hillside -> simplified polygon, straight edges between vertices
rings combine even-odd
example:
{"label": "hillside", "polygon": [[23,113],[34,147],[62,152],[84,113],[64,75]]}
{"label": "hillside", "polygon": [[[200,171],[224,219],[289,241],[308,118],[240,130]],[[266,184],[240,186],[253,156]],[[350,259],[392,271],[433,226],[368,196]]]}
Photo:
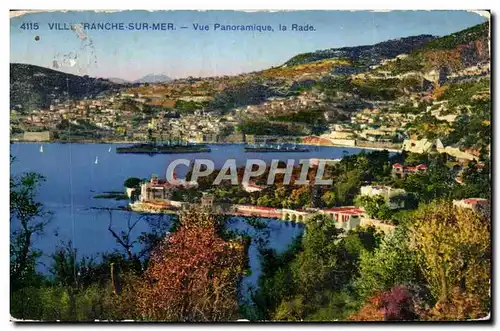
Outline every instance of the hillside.
{"label": "hillside", "polygon": [[[442,37],[418,36],[389,41],[370,46],[346,47],[297,55],[285,65],[232,76],[198,77],[180,78],[169,82],[114,84],[107,80],[76,76],[34,66],[11,64],[11,102],[15,105],[19,104],[27,110],[54,103],[68,119],[78,119],[103,128],[112,139],[147,137],[151,126],[155,126],[160,140],[163,131],[174,137],[187,137],[194,141],[240,141],[240,134],[290,136],[325,136],[337,143],[383,145],[391,148],[407,139],[440,139],[443,143],[475,152],[488,149],[489,139],[491,100],[488,87],[490,74],[489,29],[485,23]],[[46,107],[42,115],[36,116],[21,115],[12,130],[40,130],[54,127],[61,119]],[[119,90],[121,94],[93,100],[80,98],[95,96],[101,92]],[[68,79],[69,95],[79,105],[65,106]],[[157,73],[148,78],[168,79]],[[76,111],[80,107],[87,111]]]}
{"label": "hillside", "polygon": [[21,111],[26,112],[40,108],[46,108],[56,101],[63,102],[66,98],[75,99],[80,99],[86,97],[94,97],[104,92],[114,88],[115,84],[107,80],[69,74],[46,68],[28,64],[10,63],[10,100],[11,108],[15,108]]}
{"label": "hillside", "polygon": [[307,53],[298,54],[283,64],[289,66],[308,63],[326,59],[347,59],[351,61],[362,63],[364,65],[370,65],[375,64],[384,59],[391,58],[404,53],[408,53],[417,48],[437,38],[431,35],[421,35],[386,41],[372,45],[367,45],[351,47],[334,48]]}
{"label": "hillside", "polygon": [[408,57],[393,62],[387,63],[380,67],[379,70],[384,71],[390,71],[394,73],[399,74],[415,71],[444,70],[447,72],[459,71],[465,67],[489,60],[489,22],[483,23],[455,33],[435,39],[420,47],[411,52]]}

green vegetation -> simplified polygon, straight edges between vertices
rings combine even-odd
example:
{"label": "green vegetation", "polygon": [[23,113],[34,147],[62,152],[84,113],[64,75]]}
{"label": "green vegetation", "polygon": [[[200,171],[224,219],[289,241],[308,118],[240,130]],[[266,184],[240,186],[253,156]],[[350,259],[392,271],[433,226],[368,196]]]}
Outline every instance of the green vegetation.
{"label": "green vegetation", "polygon": [[[489,77],[475,81],[462,83],[458,84],[447,84],[443,86],[444,91],[438,98],[438,100],[448,100],[448,104],[450,108],[457,107],[462,107],[473,102],[473,96],[481,92],[490,93],[490,86],[491,82]],[[492,112],[489,110],[488,114]]]}
{"label": "green vegetation", "polygon": [[423,51],[437,49],[451,49],[455,48],[460,45],[466,44],[473,41],[487,38],[489,34],[489,21],[481,24],[474,26],[458,32],[454,33],[448,35],[429,42],[419,49]]}
{"label": "green vegetation", "polygon": [[380,239],[380,235],[376,234],[373,229],[363,229],[347,233],[347,237],[342,237],[343,230],[338,230],[331,219],[324,216],[316,216],[312,221],[307,223],[307,229],[301,241],[297,241],[286,253],[279,255],[272,251],[262,251],[263,257],[262,269],[264,274],[260,281],[260,288],[254,299],[262,315],[262,319],[295,321],[302,320],[307,321],[345,319],[351,312],[355,311],[357,305],[355,293],[349,290],[351,280],[356,276],[357,262],[362,251],[374,249]]}
{"label": "green vegetation", "polygon": [[[10,178],[10,309],[13,317],[22,319],[80,321],[133,319],[140,321],[213,322],[239,319],[289,321],[356,321],[461,320],[485,318],[491,310],[491,220],[489,214],[453,206],[453,199],[476,198],[492,199],[490,152],[492,112],[490,78],[444,82],[427,82],[415,75],[404,78],[354,78],[345,72],[361,72],[383,59],[407,52],[407,57],[388,62],[367,74],[394,76],[412,71],[423,73],[435,69],[457,70],[486,59],[488,22],[445,37],[419,36],[367,46],[351,47],[299,54],[280,67],[214,84],[198,79],[189,79],[186,89],[164,102],[155,100],[169,108],[127,100],[119,103],[120,111],[129,112],[132,126],[144,126],[166,109],[185,115],[202,108],[223,114],[236,107],[260,104],[271,96],[322,94],[328,109],[359,109],[381,105],[381,112],[419,115],[404,128],[411,138],[441,139],[444,145],[480,153],[479,161],[462,162],[446,154],[391,153],[382,151],[349,155],[346,150],[341,161],[326,166],[323,178],[334,180],[331,186],[314,185],[315,169],[308,170],[309,185],[295,185],[301,168],[294,168],[290,185],[282,185],[283,174],[277,174],[276,184],[251,193],[227,181],[212,187],[216,173],[200,179],[198,188],[176,188],[171,193],[172,200],[199,204],[203,194],[210,194],[221,207],[236,204],[295,209],[321,208],[357,205],[371,218],[383,221],[384,232],[373,227],[359,227],[349,231],[337,228],[339,222],[319,212],[305,222],[305,230],[281,255],[264,245],[271,230],[266,221],[256,217],[247,217],[245,222],[265,235],[256,239],[229,229],[227,225],[229,216],[213,215],[205,209],[183,210],[181,216],[131,214],[122,230],[114,231],[112,212],[109,208],[109,231],[118,246],[116,252],[106,252],[94,257],[80,256],[71,242],[59,244],[54,252],[43,252],[34,248],[34,240],[43,234],[51,216],[37,199],[37,192],[45,177],[35,173],[26,173]],[[83,97],[110,89],[109,82],[11,64],[11,104],[21,104],[20,113],[51,104],[53,91],[62,91],[63,79],[68,95],[57,92],[56,97]],[[300,136],[317,134],[325,128],[324,109],[312,108],[279,113],[266,118],[251,117],[241,122],[237,130],[249,135]],[[146,143],[116,149],[118,153],[189,153],[210,151],[206,145],[160,144],[150,128]],[[100,138],[107,132],[84,120],[72,121],[64,119],[56,126],[59,140]],[[250,275],[248,247],[256,242],[261,260],[261,276],[250,294],[256,306],[239,303],[242,276]],[[388,201],[382,196],[360,196],[360,188],[366,185],[385,185],[407,192]],[[215,97],[211,102],[184,101],[177,98],[191,93],[194,82],[204,82],[202,94]],[[395,162],[407,166],[426,164],[427,170],[401,176],[391,171]],[[51,254],[50,275],[38,273],[36,266],[42,255]],[[111,191],[96,195],[96,199],[127,199],[125,193]],[[131,177],[122,184],[135,190],[133,198],[137,197],[142,179]],[[133,236],[135,225],[144,218],[152,229]],[[433,112],[439,109],[442,115],[457,115],[456,120],[438,120]],[[254,180],[258,186],[267,183],[268,169]],[[293,81],[304,74],[315,78],[299,81]],[[219,134],[230,135],[234,128],[228,127]],[[172,93],[165,84],[160,95]],[[372,101],[396,101],[387,106]],[[331,70],[338,64],[346,68],[338,71]],[[370,127],[380,127],[386,123],[374,123]],[[111,117],[119,121],[122,114]],[[43,86],[33,92],[32,86]],[[122,125],[121,136],[127,135]]]}
{"label": "green vegetation", "polygon": [[489,95],[490,87],[490,78],[485,78],[477,81],[458,84],[447,84],[442,87],[443,91],[438,100],[442,101],[447,100],[447,111],[443,111],[443,114],[454,114],[458,116],[454,122],[450,123],[438,120],[429,113],[425,113],[417,118],[411,125],[409,131],[416,134],[421,138],[426,138],[432,140],[438,138],[446,145],[458,145],[463,151],[470,148],[485,151],[491,143],[491,99]]}
{"label": "green vegetation", "polygon": [[124,182],[124,186],[127,188],[138,188],[142,181],[140,178],[134,177],[130,177]]}
{"label": "green vegetation", "polygon": [[304,123],[312,125],[316,125],[320,124],[324,122],[323,111],[318,109],[315,110],[300,111],[289,114],[286,114],[269,117],[270,122],[271,121],[288,122],[293,123]]}
{"label": "green vegetation", "polygon": [[256,81],[250,81],[229,87],[215,95],[214,100],[209,103],[208,108],[212,110],[225,110],[241,106],[252,105],[259,104],[269,97],[274,95],[274,92],[268,87]]}
{"label": "green vegetation", "polygon": [[303,127],[299,125],[292,123],[288,124],[278,123],[274,123],[270,121],[266,120],[246,120],[241,122],[238,126],[238,130],[246,134],[261,135],[293,136],[306,135],[303,131]]}
{"label": "green vegetation", "polygon": [[393,78],[395,79],[384,79],[362,80],[353,80],[354,89],[360,97],[365,98],[371,100],[375,100],[379,101],[384,100],[393,100],[402,95],[403,95],[403,91],[401,87],[401,80]]}
{"label": "green vegetation", "polygon": [[355,202],[356,205],[363,207],[368,216],[372,217],[371,218],[384,220],[388,219],[392,216],[392,212],[389,208],[385,199],[382,196],[378,195],[373,197],[367,196],[358,196]]}
{"label": "green vegetation", "polygon": [[194,113],[195,110],[200,110],[207,107],[208,106],[208,102],[199,102],[191,101],[177,100],[175,104],[175,109],[179,110],[181,112],[179,113],[184,113],[189,114]]}
{"label": "green vegetation", "polygon": [[[373,228],[361,228],[346,233],[335,228],[332,220],[318,215],[308,224],[303,238],[295,243],[288,251],[279,255],[271,250],[262,251],[263,259],[262,266],[263,274],[258,291],[254,298],[259,310],[259,318],[269,320],[300,321],[327,321],[346,320],[372,321],[395,320],[457,320],[484,317],[489,312],[491,300],[488,294],[489,284],[490,259],[486,257],[490,252],[488,219],[469,210],[454,209],[450,203],[441,202],[422,206],[409,217],[408,227],[400,227],[388,234],[377,233]],[[434,232],[439,236],[439,241],[435,240]],[[481,248],[471,249],[478,244]],[[470,254],[465,253],[471,248]]]}

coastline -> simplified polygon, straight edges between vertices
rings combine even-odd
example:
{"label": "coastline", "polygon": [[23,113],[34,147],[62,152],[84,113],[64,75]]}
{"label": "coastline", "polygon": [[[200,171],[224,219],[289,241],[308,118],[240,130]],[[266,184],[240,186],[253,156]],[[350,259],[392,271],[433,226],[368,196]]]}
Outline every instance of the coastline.
{"label": "coastline", "polygon": [[[144,143],[144,141],[119,141],[115,140],[111,141],[80,140],[76,141],[56,140],[44,141],[39,141],[16,139],[15,140],[11,139],[10,142],[11,144],[16,143],[27,144],[25,143],[40,144],[93,144],[97,145],[124,144],[135,144]],[[360,149],[377,151],[381,151],[386,150],[390,152],[397,153],[401,153],[403,149],[398,149],[382,147],[370,146],[365,146],[331,145],[309,144],[303,143],[296,143],[301,146],[320,147],[326,147],[343,148]],[[241,142],[211,142],[209,143],[194,143],[197,144],[212,145],[216,146],[231,145],[244,145],[247,143]]]}

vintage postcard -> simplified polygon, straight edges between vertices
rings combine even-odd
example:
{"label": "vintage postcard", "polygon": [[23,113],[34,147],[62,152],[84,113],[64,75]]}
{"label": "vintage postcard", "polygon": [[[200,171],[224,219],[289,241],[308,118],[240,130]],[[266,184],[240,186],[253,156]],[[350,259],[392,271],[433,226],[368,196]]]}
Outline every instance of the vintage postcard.
{"label": "vintage postcard", "polygon": [[13,321],[266,322],[491,321],[491,150],[492,132],[490,11],[92,11],[10,11],[10,314]]}

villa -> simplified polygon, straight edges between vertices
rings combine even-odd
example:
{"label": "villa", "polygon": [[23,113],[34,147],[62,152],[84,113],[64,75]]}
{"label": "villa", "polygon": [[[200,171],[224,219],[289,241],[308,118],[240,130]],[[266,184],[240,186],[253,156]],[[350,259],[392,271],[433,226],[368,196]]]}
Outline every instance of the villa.
{"label": "villa", "polygon": [[406,177],[409,174],[424,173],[427,171],[428,167],[424,164],[420,164],[416,166],[405,166],[398,163],[395,163],[392,168],[392,172],[393,176],[397,177],[402,178]]}
{"label": "villa", "polygon": [[366,186],[362,186],[360,190],[361,195],[373,197],[379,195],[383,197],[386,201],[389,208],[394,209],[405,208],[405,201],[407,196],[407,192],[403,189],[395,189],[389,186],[375,185],[368,185]]}
{"label": "villa", "polygon": [[363,210],[358,207],[352,206],[344,206],[342,207],[338,207],[321,210],[320,213],[325,214],[336,220],[336,224],[337,228],[341,228],[345,230],[350,230],[355,228],[361,224],[361,220],[364,214]]}
{"label": "villa", "polygon": [[[170,199],[172,190],[176,188],[182,187],[186,188],[194,186],[193,184],[184,182],[178,179],[178,183],[173,184],[168,181],[164,179],[160,179],[155,175],[153,174],[150,180],[140,185],[141,187],[140,202],[155,201],[165,201]],[[174,175],[174,179],[177,179],[175,173]]]}

